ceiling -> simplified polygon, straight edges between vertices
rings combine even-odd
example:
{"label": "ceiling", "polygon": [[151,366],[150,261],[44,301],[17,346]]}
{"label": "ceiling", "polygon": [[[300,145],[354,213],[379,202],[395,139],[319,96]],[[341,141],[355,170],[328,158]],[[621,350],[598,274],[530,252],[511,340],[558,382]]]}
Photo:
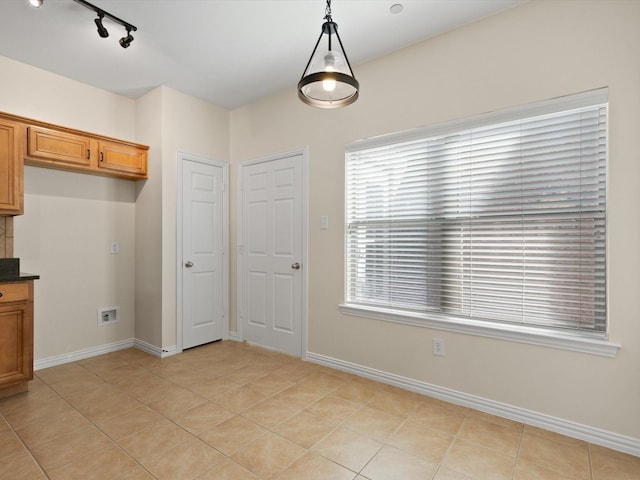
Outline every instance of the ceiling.
{"label": "ceiling", "polygon": [[[1,0],[0,5],[0,55],[132,98],[137,98],[158,85],[164,85],[228,109],[236,108],[282,90],[295,87],[320,33],[325,13],[326,0],[91,0],[92,4],[137,27],[134,41],[128,49],[122,49],[117,41],[126,34],[123,27],[106,18],[102,21],[110,34],[108,38],[99,38],[94,21],[96,13],[70,0],[44,0],[44,5],[36,10],[25,0]],[[332,15],[357,78],[359,64],[513,6],[525,0],[332,0]],[[398,2],[404,6],[400,14],[391,14],[390,7]]]}

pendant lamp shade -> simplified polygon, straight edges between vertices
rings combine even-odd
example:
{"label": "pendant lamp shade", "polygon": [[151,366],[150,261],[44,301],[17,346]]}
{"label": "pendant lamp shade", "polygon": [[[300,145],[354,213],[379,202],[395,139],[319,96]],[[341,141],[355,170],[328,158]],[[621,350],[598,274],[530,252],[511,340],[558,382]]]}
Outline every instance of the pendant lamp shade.
{"label": "pendant lamp shade", "polygon": [[349,105],[357,100],[359,93],[359,83],[355,78],[338,33],[338,25],[331,20],[330,0],[327,0],[327,8],[326,21],[322,26],[322,31],[300,80],[298,84],[298,96],[305,103],[312,106],[323,108],[337,108]]}

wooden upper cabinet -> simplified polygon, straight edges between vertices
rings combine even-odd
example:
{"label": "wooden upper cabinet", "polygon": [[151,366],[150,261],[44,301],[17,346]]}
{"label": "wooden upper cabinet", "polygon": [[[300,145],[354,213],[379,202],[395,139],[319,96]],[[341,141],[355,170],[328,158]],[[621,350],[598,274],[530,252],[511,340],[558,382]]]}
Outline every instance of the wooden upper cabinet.
{"label": "wooden upper cabinet", "polygon": [[0,117],[0,215],[19,215],[23,213],[23,175],[21,151],[22,142],[21,129],[21,124],[11,120]]}
{"label": "wooden upper cabinet", "polygon": [[98,140],[98,156],[99,154],[98,168],[116,173],[118,175],[135,176],[141,178],[147,178],[147,151],[138,147],[118,142]]}
{"label": "wooden upper cabinet", "polygon": [[36,126],[29,126],[27,129],[27,156],[32,164],[43,163],[61,167],[65,165],[72,166],[91,167],[92,163],[91,154],[91,138],[87,136],[69,133],[47,128]]}
{"label": "wooden upper cabinet", "polygon": [[147,179],[147,146],[64,127],[24,118],[6,115],[7,118],[15,119],[21,122],[21,135],[25,136],[26,147],[22,151],[20,158],[24,158],[24,164],[29,165],[134,180]]}
{"label": "wooden upper cabinet", "polygon": [[0,215],[23,215],[24,179],[24,164],[131,180],[147,179],[147,146],[72,129],[18,116],[0,112]]}

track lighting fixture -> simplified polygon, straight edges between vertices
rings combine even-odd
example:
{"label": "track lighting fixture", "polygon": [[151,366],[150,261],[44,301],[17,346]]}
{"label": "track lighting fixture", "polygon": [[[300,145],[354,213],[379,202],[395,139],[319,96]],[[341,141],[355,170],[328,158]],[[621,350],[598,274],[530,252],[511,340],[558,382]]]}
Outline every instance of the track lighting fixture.
{"label": "track lighting fixture", "polygon": [[[119,18],[84,0],[72,0],[75,2],[95,12],[99,16],[94,20],[96,25],[99,36],[105,38],[109,36],[109,33],[102,23],[105,17],[112,21],[121,25],[126,29],[127,34],[118,41],[123,48],[128,48],[135,38],[131,34],[132,31],[137,31],[137,27]],[[44,0],[29,0],[32,2],[39,1],[41,5]]]}
{"label": "track lighting fixture", "polygon": [[131,35],[129,27],[128,29],[127,27],[127,35],[119,40],[120,45],[124,48],[128,48],[133,40],[135,38]]}
{"label": "track lighting fixture", "polygon": [[[75,2],[93,11],[97,14],[97,18],[94,20],[98,33],[101,38],[107,38],[110,34],[103,24],[103,20],[105,17],[112,21],[121,25],[126,29],[126,35],[119,40],[120,45],[124,48],[128,48],[130,46],[134,39],[131,33],[133,31],[137,31],[137,27],[119,18],[84,0],[72,0]],[[38,8],[42,6],[45,0],[28,0],[33,7]]]}
{"label": "track lighting fixture", "polygon": [[[349,105],[357,100],[359,93],[359,83],[355,78],[338,33],[338,25],[332,20],[331,11],[331,0],[327,0],[327,6],[325,12],[325,22],[322,26],[322,31],[298,84],[298,96],[305,103],[312,106],[323,108],[337,108]],[[323,35],[327,35],[327,43],[326,48],[320,45]],[[333,41],[333,35],[338,41],[338,46]]]}
{"label": "track lighting fixture", "polygon": [[94,20],[97,27],[97,29],[98,33],[101,38],[105,38],[109,36],[109,33],[102,23],[102,20],[104,16],[104,13],[100,11],[99,13],[98,11],[98,16],[99,17]]}

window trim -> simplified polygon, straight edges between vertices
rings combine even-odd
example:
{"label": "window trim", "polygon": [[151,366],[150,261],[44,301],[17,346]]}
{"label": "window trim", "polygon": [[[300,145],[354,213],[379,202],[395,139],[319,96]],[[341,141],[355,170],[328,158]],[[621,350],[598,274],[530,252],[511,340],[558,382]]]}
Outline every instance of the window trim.
{"label": "window trim", "polygon": [[504,324],[481,321],[472,321],[450,318],[446,320],[435,318],[429,315],[402,313],[388,309],[369,307],[353,304],[343,303],[338,306],[343,314],[426,328],[448,331],[517,342],[609,357],[615,357],[618,351],[622,346],[604,339],[575,335],[559,331],[508,324]]}
{"label": "window trim", "polygon": [[[375,319],[409,325],[481,336],[610,357],[614,357],[622,345],[609,341],[609,304],[607,304],[606,327],[604,335],[548,329],[539,326],[529,327],[522,325],[449,317],[428,313],[416,313],[343,302],[338,306],[343,314]],[[542,115],[555,111],[579,108],[588,103],[608,103],[608,87],[598,89],[508,109],[491,112],[463,119],[459,119],[433,126],[418,128],[403,132],[383,135],[357,141],[345,147],[345,154],[363,149],[387,145],[391,142],[400,142],[422,136],[436,136],[459,130],[521,119],[532,116]],[[347,287],[347,263],[345,258],[344,267],[344,294],[346,299]],[[606,298],[609,298],[609,282],[606,282]],[[605,255],[608,255],[609,241],[607,243]],[[347,236],[345,232],[344,240],[346,249]],[[609,266],[607,261],[606,272],[607,278]]]}

